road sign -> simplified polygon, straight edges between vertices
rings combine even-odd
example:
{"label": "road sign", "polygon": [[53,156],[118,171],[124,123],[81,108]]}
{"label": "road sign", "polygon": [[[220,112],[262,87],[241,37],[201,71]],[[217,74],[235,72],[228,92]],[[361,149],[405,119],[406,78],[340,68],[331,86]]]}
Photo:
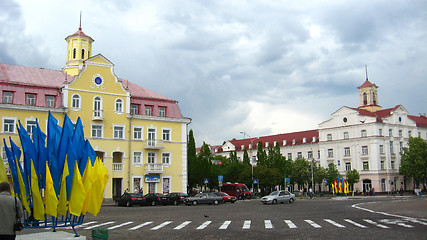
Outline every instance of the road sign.
{"label": "road sign", "polygon": [[218,161],[218,165],[222,165],[222,161]]}
{"label": "road sign", "polygon": [[253,182],[254,184],[258,184],[258,183],[257,179],[254,179]]}
{"label": "road sign", "polygon": [[218,181],[221,182],[223,181],[223,175],[218,175]]}
{"label": "road sign", "polygon": [[323,179],[323,181],[326,185],[328,183],[327,179]]}
{"label": "road sign", "polygon": [[393,185],[391,184],[393,184],[393,181],[391,180],[389,180],[389,184]]}
{"label": "road sign", "polygon": [[209,183],[209,179],[207,178],[205,179],[204,180],[204,184],[208,184]]}
{"label": "road sign", "polygon": [[290,178],[285,178],[285,181],[289,183],[290,182]]}

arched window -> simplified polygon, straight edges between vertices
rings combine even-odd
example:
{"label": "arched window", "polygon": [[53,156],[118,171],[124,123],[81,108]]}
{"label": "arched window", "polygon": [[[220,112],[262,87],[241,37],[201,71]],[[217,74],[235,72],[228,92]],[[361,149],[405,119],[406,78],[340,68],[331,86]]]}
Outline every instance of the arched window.
{"label": "arched window", "polygon": [[363,105],[367,105],[368,104],[367,95],[365,91],[363,94]]}
{"label": "arched window", "polygon": [[115,111],[119,113],[122,113],[123,111],[123,100],[121,99],[117,99],[115,103]]}
{"label": "arched window", "polygon": [[80,107],[80,96],[78,94],[74,94],[72,97],[72,108],[76,108],[79,109]]}
{"label": "arched window", "polygon": [[84,55],[85,51],[83,48],[81,51],[81,58],[84,59]]}
{"label": "arched window", "polygon": [[101,97],[97,96],[94,99],[94,107],[93,109],[94,113],[94,117],[100,117],[104,116],[102,114],[102,108]]}
{"label": "arched window", "polygon": [[76,48],[74,48],[73,51],[73,59],[77,58],[76,57]]}
{"label": "arched window", "polygon": [[374,90],[372,93],[373,104],[376,105],[377,103],[376,97],[377,99],[376,94]]}

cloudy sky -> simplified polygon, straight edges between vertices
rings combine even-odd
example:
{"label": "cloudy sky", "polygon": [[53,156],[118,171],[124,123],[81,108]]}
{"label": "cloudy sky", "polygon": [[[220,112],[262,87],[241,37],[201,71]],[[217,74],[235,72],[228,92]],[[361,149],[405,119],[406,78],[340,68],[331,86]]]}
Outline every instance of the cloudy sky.
{"label": "cloudy sky", "polygon": [[103,0],[81,1],[49,0],[1,0],[0,5],[0,62],[59,70],[65,65],[66,51],[65,37],[77,31],[82,10],[82,30],[94,39],[93,54],[101,53],[115,64],[115,74],[177,101],[184,115],[193,119],[189,127],[193,129],[198,147],[204,142],[215,145],[220,144],[225,140],[243,137],[242,130],[252,137],[314,129],[342,105],[353,107],[359,107],[358,87],[365,81],[365,64],[368,65],[369,80],[379,86],[379,104],[385,109],[401,104],[413,115],[427,112],[427,2],[419,0],[374,1],[370,0],[346,1],[272,1],[214,0],[210,1],[174,0],[141,1],[135,0]]}

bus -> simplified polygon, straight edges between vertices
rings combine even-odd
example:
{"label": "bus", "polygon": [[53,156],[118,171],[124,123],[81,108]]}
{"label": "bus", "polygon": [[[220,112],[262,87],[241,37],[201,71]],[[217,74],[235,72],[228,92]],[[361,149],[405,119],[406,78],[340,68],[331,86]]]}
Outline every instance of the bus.
{"label": "bus", "polygon": [[[239,183],[232,183],[228,182],[223,184],[221,188],[221,191],[226,193],[232,196],[236,196],[239,200],[241,200],[245,198],[247,199],[251,199],[252,197],[252,193],[245,184]],[[238,195],[239,193],[239,197]]]}

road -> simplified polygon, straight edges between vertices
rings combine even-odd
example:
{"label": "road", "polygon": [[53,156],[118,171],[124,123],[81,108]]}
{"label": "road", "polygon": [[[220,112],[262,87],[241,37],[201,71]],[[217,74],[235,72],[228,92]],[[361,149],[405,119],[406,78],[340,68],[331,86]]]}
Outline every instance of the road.
{"label": "road", "polygon": [[[298,199],[292,204],[264,205],[257,200],[241,201],[231,204],[186,206],[182,205],[178,206],[134,207],[129,208],[104,205],[97,217],[87,216],[84,224],[77,229],[78,233],[91,239],[91,232],[94,227],[109,228],[109,239],[410,239],[427,239],[427,198],[405,197],[364,197],[366,198],[304,199]],[[42,229],[25,229],[21,234],[44,231],[51,231]],[[69,229],[64,231],[73,232]]]}

